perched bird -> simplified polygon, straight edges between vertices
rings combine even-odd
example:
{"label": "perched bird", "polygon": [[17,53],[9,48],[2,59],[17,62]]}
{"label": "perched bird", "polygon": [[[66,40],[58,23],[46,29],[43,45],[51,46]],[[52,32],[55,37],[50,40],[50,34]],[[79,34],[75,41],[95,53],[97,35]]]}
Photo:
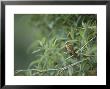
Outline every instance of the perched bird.
{"label": "perched bird", "polygon": [[76,54],[72,43],[68,41],[65,43],[65,47],[68,53],[72,56],[72,55],[76,57],[77,57],[77,54]]}

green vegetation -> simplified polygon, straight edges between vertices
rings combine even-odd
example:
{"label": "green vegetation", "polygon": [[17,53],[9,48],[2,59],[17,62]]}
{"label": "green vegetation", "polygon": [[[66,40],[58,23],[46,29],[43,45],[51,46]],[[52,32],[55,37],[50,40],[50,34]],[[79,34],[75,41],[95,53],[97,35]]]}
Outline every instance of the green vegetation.
{"label": "green vegetation", "polygon": [[[16,69],[15,70],[15,75],[18,76],[96,76],[97,74],[97,29],[97,16],[94,14],[36,14],[32,15],[28,15],[29,19],[28,17],[28,25],[30,26],[33,33],[28,37],[31,37],[32,35],[33,38],[28,45],[25,50],[25,52],[27,55],[29,60],[31,60],[28,65],[27,68],[23,69],[22,68]],[[75,53],[79,56],[75,57],[74,55],[70,55],[65,47],[65,43],[68,41],[71,42],[75,51]],[[17,47],[15,43],[15,57],[17,52]],[[18,15],[17,17],[22,16],[27,16],[27,15]],[[15,28],[17,28],[17,25],[15,25]],[[16,15],[15,14],[15,18],[16,20]],[[27,38],[27,42],[29,38]],[[15,66],[17,65],[15,62]],[[21,50],[23,49],[18,49]]]}

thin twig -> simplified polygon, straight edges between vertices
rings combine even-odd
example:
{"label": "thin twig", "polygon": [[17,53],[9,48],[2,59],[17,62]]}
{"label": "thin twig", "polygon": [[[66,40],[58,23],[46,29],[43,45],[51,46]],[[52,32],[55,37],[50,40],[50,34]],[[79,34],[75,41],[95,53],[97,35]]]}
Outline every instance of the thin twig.
{"label": "thin twig", "polygon": [[90,57],[95,57],[97,55],[92,55],[82,54],[83,56]]}
{"label": "thin twig", "polygon": [[59,70],[63,70],[76,65],[86,60],[87,60],[89,59],[86,59],[79,61],[71,64],[59,69]]}
{"label": "thin twig", "polygon": [[87,43],[78,50],[75,52],[77,53],[82,50],[85,46],[95,38],[96,38],[96,36],[92,38],[87,42]]}
{"label": "thin twig", "polygon": [[[92,26],[90,27],[86,27],[91,29],[93,28],[96,28],[96,26]],[[78,27],[78,29],[84,29],[86,28]]]}
{"label": "thin twig", "polygon": [[59,70],[57,69],[49,69],[45,70],[33,69],[29,69],[25,70],[16,70],[16,74],[20,72],[22,72],[27,71],[25,72],[30,71],[34,71],[43,72],[50,71]]}
{"label": "thin twig", "polygon": [[67,60],[75,55],[72,55],[67,58],[64,60]]}
{"label": "thin twig", "polygon": [[67,69],[76,65],[86,60],[87,60],[89,59],[85,59],[80,61],[79,61],[71,64],[63,67],[64,68],[59,68],[58,73],[57,71],[57,75],[63,71]]}

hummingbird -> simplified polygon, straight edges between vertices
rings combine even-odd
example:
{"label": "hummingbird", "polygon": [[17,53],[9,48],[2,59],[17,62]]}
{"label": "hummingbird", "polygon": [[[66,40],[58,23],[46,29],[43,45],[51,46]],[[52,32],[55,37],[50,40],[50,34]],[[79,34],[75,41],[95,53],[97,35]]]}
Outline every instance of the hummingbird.
{"label": "hummingbird", "polygon": [[72,56],[77,57],[77,54],[76,54],[72,43],[68,41],[65,43],[65,47],[68,53]]}

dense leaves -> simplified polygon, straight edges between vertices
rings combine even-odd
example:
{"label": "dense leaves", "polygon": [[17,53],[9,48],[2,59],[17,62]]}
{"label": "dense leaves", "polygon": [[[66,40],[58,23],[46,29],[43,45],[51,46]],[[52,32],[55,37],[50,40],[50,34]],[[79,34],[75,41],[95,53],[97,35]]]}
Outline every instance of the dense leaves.
{"label": "dense leaves", "polygon": [[[86,76],[97,75],[97,28],[97,16],[94,14],[34,14],[36,15],[31,15],[30,19],[29,24],[34,29],[35,33],[35,40],[28,46],[26,51],[28,55],[31,55],[31,58],[29,58],[34,60],[31,62],[30,63],[26,70],[17,70],[15,71],[15,75],[21,76],[19,75],[32,76]],[[71,42],[73,45],[73,47],[78,56],[76,58],[73,54],[72,57],[67,51],[65,47],[65,43],[68,41]]]}

